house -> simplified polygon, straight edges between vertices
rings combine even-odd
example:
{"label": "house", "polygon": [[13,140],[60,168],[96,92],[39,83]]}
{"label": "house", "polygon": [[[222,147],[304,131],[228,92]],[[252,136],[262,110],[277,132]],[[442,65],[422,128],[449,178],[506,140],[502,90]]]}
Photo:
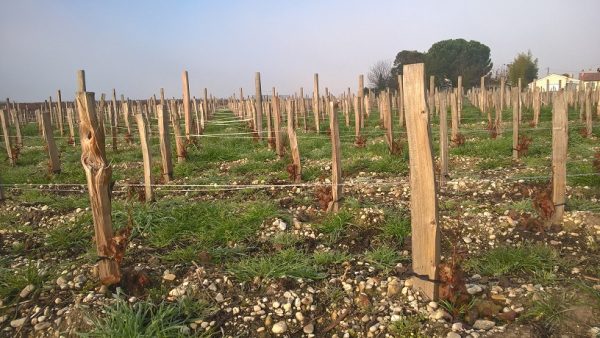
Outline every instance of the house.
{"label": "house", "polygon": [[595,72],[581,72],[579,75],[579,79],[582,85],[586,88],[600,88],[600,68]]}
{"label": "house", "polygon": [[552,73],[542,78],[532,81],[528,86],[531,90],[535,86],[539,88],[542,91],[556,91],[560,89],[571,87],[577,87],[580,81],[570,76],[566,76],[569,74],[556,74]]}

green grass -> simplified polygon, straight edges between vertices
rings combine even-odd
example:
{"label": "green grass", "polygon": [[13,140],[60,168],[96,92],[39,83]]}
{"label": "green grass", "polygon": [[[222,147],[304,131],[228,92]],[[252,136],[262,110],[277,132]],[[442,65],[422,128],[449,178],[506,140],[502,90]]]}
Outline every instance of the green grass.
{"label": "green grass", "polygon": [[345,252],[335,251],[326,251],[325,252],[321,251],[313,253],[313,257],[314,263],[320,266],[328,266],[332,265],[339,264],[350,259],[350,255]]}
{"label": "green grass", "polygon": [[[215,308],[205,300],[188,297],[174,303],[163,302],[156,304],[146,301],[139,301],[131,305],[125,299],[118,299],[112,304],[104,308],[105,315],[92,315],[90,319],[92,323],[91,331],[79,333],[84,337],[121,337],[125,338],[144,337],[187,337],[192,335],[186,325],[193,320],[206,318],[215,312]],[[208,332],[205,336],[209,336]]]}
{"label": "green grass", "polygon": [[91,215],[87,214],[85,216],[81,217],[74,223],[69,223],[55,227],[50,230],[46,239],[46,249],[58,252],[63,252],[71,254],[78,254],[84,252],[87,248],[91,246],[93,235],[94,237],[92,219]]}
{"label": "green grass", "polygon": [[285,277],[315,280],[325,278],[327,275],[321,272],[311,257],[304,252],[294,249],[288,249],[278,252],[273,255],[267,255],[243,259],[238,262],[227,264],[227,270],[235,276],[239,281],[250,281],[257,277],[267,279],[271,279]]}
{"label": "green grass", "polygon": [[301,240],[298,236],[292,233],[281,232],[270,238],[270,243],[277,248],[292,248],[296,246]]}
{"label": "green grass", "polygon": [[402,245],[406,237],[410,235],[411,231],[411,222],[408,216],[403,217],[397,213],[395,213],[390,215],[386,215],[385,222],[382,227],[384,235],[394,241],[398,245]]}
{"label": "green grass", "polygon": [[326,235],[328,243],[335,243],[341,238],[344,231],[349,222],[352,221],[353,217],[349,212],[345,211],[339,211],[341,212],[329,214],[320,222],[313,225],[316,230]]}
{"label": "green grass", "polygon": [[36,292],[38,292],[46,279],[47,279],[47,275],[41,273],[31,260],[28,265],[22,268],[14,269],[8,267],[8,259],[3,259],[0,263],[0,299],[2,299],[5,305],[10,304],[16,301],[21,290],[30,284],[34,285],[36,288]]}
{"label": "green grass", "polygon": [[422,333],[423,325],[425,319],[423,315],[409,315],[403,316],[400,320],[393,322],[388,328],[391,334],[395,337],[407,337],[424,338],[427,336]]}
{"label": "green grass", "polygon": [[406,259],[406,258],[401,256],[398,249],[385,245],[381,245],[376,248],[366,252],[364,255],[364,260],[369,263],[373,266],[381,270],[388,271],[396,266],[396,264]]}
{"label": "green grass", "polygon": [[490,276],[500,276],[512,274],[546,274],[552,272],[555,265],[560,264],[561,260],[555,250],[543,244],[532,244],[526,243],[520,247],[514,247],[504,246],[491,249],[479,257],[467,260],[465,266],[470,271]]}
{"label": "green grass", "polygon": [[563,324],[576,318],[571,317],[571,312],[575,310],[577,304],[573,293],[568,291],[561,291],[554,293],[540,293],[536,299],[526,307],[526,312],[518,319],[522,322],[529,322],[534,324],[538,331],[546,336],[550,336],[558,333],[564,330]]}

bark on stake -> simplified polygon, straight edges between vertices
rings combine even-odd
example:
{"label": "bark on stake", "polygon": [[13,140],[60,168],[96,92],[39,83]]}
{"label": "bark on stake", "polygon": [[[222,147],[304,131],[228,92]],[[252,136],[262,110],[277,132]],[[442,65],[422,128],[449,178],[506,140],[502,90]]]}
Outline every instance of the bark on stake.
{"label": "bark on stake", "polygon": [[110,165],[106,159],[105,148],[105,138],[103,129],[98,125],[95,109],[94,93],[85,92],[85,82],[82,71],[78,71],[78,78],[80,86],[77,95],[77,108],[79,113],[80,127],[80,137],[82,149],[81,162],[86,175],[95,232],[95,241],[99,258],[98,267],[99,278],[102,284],[109,285],[118,283],[121,277],[118,264],[114,257],[114,245],[112,241],[113,235],[111,212],[111,195],[110,183],[112,171]]}
{"label": "bark on stake", "polygon": [[440,261],[440,236],[438,224],[438,213],[432,152],[430,140],[429,121],[425,99],[424,70],[424,64],[403,65],[404,84],[404,93],[406,116],[406,126],[409,148],[410,170],[411,207],[412,247],[412,258],[414,274],[413,283],[414,287],[423,291],[424,295],[433,300],[437,299],[439,286],[436,282],[438,275],[438,265]]}

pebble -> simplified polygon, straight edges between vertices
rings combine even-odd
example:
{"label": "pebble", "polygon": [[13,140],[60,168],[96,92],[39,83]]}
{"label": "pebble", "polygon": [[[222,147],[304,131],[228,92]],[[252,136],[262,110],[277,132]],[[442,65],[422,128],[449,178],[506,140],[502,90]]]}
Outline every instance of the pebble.
{"label": "pebble", "polygon": [[387,296],[390,297],[391,297],[398,294],[401,290],[402,288],[399,281],[396,279],[391,279],[393,280],[389,282],[387,286]]}
{"label": "pebble", "polygon": [[479,319],[481,320],[476,320],[473,326],[474,329],[483,330],[488,330],[492,329],[495,325],[495,322],[493,321],[487,320],[483,320]]}
{"label": "pebble", "polygon": [[173,273],[168,273],[163,276],[163,279],[167,281],[174,281],[176,279],[176,275],[172,274]]}
{"label": "pebble", "polygon": [[463,241],[467,244],[470,244],[472,241],[473,240],[469,237],[463,237]]}
{"label": "pebble", "polygon": [[463,329],[463,324],[460,322],[455,322],[457,323],[453,323],[451,328],[453,332],[454,331],[462,331]]}
{"label": "pebble", "polygon": [[44,330],[50,327],[51,325],[51,324],[47,322],[43,322],[35,325],[34,328],[35,331],[39,331]]}
{"label": "pebble", "polygon": [[25,288],[21,290],[20,295],[19,293],[20,298],[26,298],[31,292],[35,290],[35,285],[31,284],[30,284],[25,287]]}
{"label": "pebble", "polygon": [[303,332],[306,334],[312,334],[314,331],[314,324],[310,323],[303,327]]}
{"label": "pebble", "polygon": [[11,321],[10,324],[10,326],[14,328],[18,328],[22,326],[25,322],[27,319],[27,317],[23,317],[23,318],[16,319]]}
{"label": "pebble", "polygon": [[215,297],[215,302],[216,300],[219,304],[220,303],[224,301],[224,295],[223,297],[222,293],[217,293],[217,295]]}
{"label": "pebble", "polygon": [[286,322],[284,321],[280,321],[276,323],[275,323],[272,328],[271,331],[276,334],[281,334],[286,332],[288,328]]}
{"label": "pebble", "polygon": [[449,338],[461,338],[461,335],[455,332],[451,331],[449,332],[448,332],[446,337]]}

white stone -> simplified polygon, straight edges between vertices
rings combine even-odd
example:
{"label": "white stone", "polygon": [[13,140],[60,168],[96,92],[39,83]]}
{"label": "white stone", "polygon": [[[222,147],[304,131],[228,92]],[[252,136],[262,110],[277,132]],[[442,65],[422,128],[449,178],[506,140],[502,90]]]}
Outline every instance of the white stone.
{"label": "white stone", "polygon": [[286,322],[284,321],[280,321],[276,323],[275,323],[272,328],[271,331],[276,334],[281,334],[286,332],[288,328]]}
{"label": "white stone", "polygon": [[455,332],[449,331],[451,332],[448,332],[446,337],[449,338],[461,338],[461,335]]}
{"label": "white stone", "polygon": [[463,241],[467,244],[470,244],[472,241],[473,240],[469,237],[463,237]]}
{"label": "white stone", "polygon": [[495,322],[487,320],[483,320],[479,319],[481,320],[476,320],[473,326],[474,329],[483,330],[488,330],[492,329],[495,325]]}
{"label": "white stone", "polygon": [[461,322],[457,322],[452,324],[452,331],[462,331],[463,329],[463,324]]}
{"label": "white stone", "polygon": [[23,317],[23,318],[16,319],[11,321],[10,324],[10,326],[14,328],[18,328],[22,326],[25,322],[27,319],[27,317]]}
{"label": "white stone", "polygon": [[25,288],[21,290],[20,295],[19,293],[20,298],[26,298],[31,292],[35,290],[35,285],[31,284],[30,284],[25,287]]}
{"label": "white stone", "polygon": [[303,327],[303,332],[306,334],[312,334],[314,331],[314,326],[311,322]]}
{"label": "white stone", "polygon": [[217,295],[215,297],[215,302],[216,300],[219,304],[220,303],[224,301],[224,297],[221,293],[217,293]]}

